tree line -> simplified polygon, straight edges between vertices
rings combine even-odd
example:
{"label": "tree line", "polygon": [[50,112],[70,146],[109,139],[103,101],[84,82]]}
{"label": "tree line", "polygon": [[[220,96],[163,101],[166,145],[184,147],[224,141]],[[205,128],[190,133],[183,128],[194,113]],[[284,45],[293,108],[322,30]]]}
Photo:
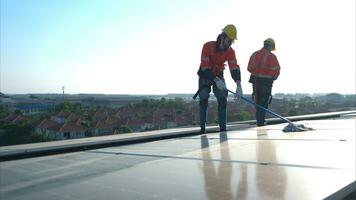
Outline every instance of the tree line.
{"label": "tree line", "polygon": [[[116,110],[108,107],[94,106],[83,106],[79,103],[64,102],[56,106],[56,112],[43,113],[31,116],[31,120],[21,121],[14,124],[7,124],[4,120],[11,112],[6,105],[0,101],[0,146],[38,142],[48,141],[49,139],[43,136],[34,134],[34,122],[45,118],[49,118],[57,112],[61,111],[65,111],[82,114],[91,111],[106,110],[111,111]],[[341,95],[336,93],[332,93],[327,95],[315,97],[305,96],[301,98],[274,98],[269,107],[271,110],[284,116],[291,116],[338,111],[356,110],[356,95]],[[164,98],[158,99],[145,99],[138,103],[131,103],[121,108],[128,110],[130,114],[136,118],[143,118],[158,109],[169,109],[174,110],[175,114],[182,115],[193,116],[192,120],[183,126],[197,125],[199,120],[198,112],[199,106],[199,101],[188,101],[178,97],[173,99],[168,99]],[[228,101],[227,108],[227,118],[228,122],[251,120],[254,119],[255,108],[249,104],[241,100],[239,101]],[[207,124],[215,124],[218,122],[217,111],[217,102],[213,99],[209,102]],[[132,132],[131,127],[124,125],[118,125],[119,132]],[[20,115],[21,111],[12,111]],[[172,113],[167,113],[167,115],[172,115]],[[91,116],[87,116],[89,120]],[[272,116],[267,116],[267,118]]]}

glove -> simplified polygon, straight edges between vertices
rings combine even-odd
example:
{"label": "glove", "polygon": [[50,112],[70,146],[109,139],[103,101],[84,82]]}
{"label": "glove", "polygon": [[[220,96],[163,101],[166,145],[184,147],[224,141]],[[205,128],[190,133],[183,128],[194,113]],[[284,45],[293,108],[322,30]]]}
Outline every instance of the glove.
{"label": "glove", "polygon": [[227,91],[227,89],[224,81],[218,77],[215,77],[214,80],[216,87],[220,90]]}
{"label": "glove", "polygon": [[236,95],[234,95],[238,98],[244,95],[243,94],[242,88],[240,83],[237,83],[236,92],[235,91]]}

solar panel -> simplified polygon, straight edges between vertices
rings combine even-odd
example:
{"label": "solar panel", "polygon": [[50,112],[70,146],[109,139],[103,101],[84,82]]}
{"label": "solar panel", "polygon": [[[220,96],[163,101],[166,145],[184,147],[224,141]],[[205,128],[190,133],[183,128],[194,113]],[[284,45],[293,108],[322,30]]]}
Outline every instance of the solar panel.
{"label": "solar panel", "polygon": [[0,196],[5,199],[321,199],[325,198],[334,199],[339,199],[349,194],[355,187],[355,117],[348,118],[321,120],[307,120],[302,123],[312,127],[314,131],[291,133],[283,133],[282,129],[287,124],[279,124],[260,127],[244,127],[240,129],[219,133],[213,133],[168,139],[135,144],[115,146],[84,151],[1,162]]}

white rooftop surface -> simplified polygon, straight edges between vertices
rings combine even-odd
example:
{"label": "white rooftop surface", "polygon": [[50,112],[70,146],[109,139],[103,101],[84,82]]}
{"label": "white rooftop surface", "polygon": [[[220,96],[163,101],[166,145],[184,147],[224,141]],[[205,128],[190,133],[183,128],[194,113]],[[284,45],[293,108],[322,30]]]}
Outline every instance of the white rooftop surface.
{"label": "white rooftop surface", "polygon": [[355,164],[355,139],[356,119],[353,117],[344,119],[319,120],[298,122],[315,129],[314,131],[287,133],[281,131],[287,124],[282,124],[248,128],[240,130],[171,139],[70,153],[0,162],[0,199],[138,199],[279,199],[337,199],[343,195],[341,189],[351,185],[355,186],[356,177]]}

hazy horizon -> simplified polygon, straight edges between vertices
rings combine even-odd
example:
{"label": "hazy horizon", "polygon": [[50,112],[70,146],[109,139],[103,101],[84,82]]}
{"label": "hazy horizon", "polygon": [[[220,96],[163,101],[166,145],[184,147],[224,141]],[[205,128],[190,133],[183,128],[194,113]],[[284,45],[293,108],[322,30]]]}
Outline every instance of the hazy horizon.
{"label": "hazy horizon", "polygon": [[[170,95],[192,95],[192,96],[196,93],[163,93],[151,94],[147,94],[141,93],[143,94],[137,93],[138,94],[120,93],[65,93],[65,95],[119,95],[138,96],[143,96]],[[355,93],[346,93],[332,92],[322,93],[324,92],[317,93],[319,92],[312,93],[308,93],[298,92],[296,93],[273,93],[273,95],[279,94],[290,95],[308,94],[309,95],[321,95],[325,94],[337,93],[341,95],[356,95]],[[61,93],[4,93],[2,94],[9,95],[64,95]],[[251,95],[251,93],[245,93],[242,95]],[[212,95],[214,94],[209,94]],[[228,94],[231,95],[233,94]]]}

